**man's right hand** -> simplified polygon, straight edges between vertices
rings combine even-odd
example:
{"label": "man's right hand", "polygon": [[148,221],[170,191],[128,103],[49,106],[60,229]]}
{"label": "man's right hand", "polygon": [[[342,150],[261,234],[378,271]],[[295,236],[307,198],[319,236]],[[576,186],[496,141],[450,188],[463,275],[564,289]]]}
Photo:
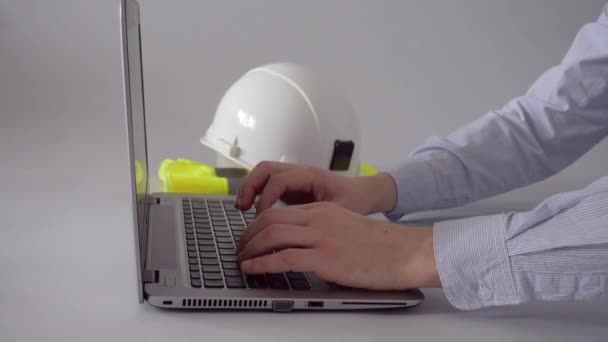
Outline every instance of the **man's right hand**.
{"label": "man's right hand", "polygon": [[386,173],[380,173],[373,176],[351,177],[344,177],[320,168],[300,165],[276,162],[262,162],[255,167],[240,186],[236,202],[236,207],[241,210],[247,210],[254,204],[255,198],[260,195],[255,209],[260,213],[269,208],[280,199],[287,205],[302,204],[321,201],[332,202],[352,211],[365,215],[377,212],[385,212],[393,209],[396,201],[396,189],[393,177]]}

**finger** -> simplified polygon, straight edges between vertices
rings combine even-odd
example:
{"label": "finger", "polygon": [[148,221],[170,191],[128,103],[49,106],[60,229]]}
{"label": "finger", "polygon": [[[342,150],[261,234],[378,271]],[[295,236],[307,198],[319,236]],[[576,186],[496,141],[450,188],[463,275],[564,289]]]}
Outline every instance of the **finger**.
{"label": "finger", "polygon": [[299,226],[284,224],[275,224],[270,226],[252,238],[243,248],[239,254],[239,260],[247,260],[261,255],[270,253],[276,249],[284,249],[296,247],[300,248],[305,247],[312,247],[317,239],[315,231]]}
{"label": "finger", "polygon": [[291,168],[295,165],[285,163],[275,162],[261,162],[249,173],[239,188],[237,198],[235,203],[240,210],[248,210],[252,205],[256,196],[264,187],[270,176],[275,173],[282,172]]}
{"label": "finger", "polygon": [[286,224],[302,226],[307,225],[310,221],[309,215],[306,212],[295,207],[286,207],[284,208],[272,208],[267,210],[252,222],[243,233],[240,240],[239,247],[240,251],[247,244],[249,240],[269,226],[273,224]]}
{"label": "finger", "polygon": [[315,272],[320,262],[320,255],[315,249],[308,249],[290,248],[274,253],[247,260],[241,263],[241,269],[244,273],[255,274],[293,272]]}
{"label": "finger", "polygon": [[305,204],[296,205],[290,206],[290,208],[297,209],[301,210],[306,211],[324,206],[330,205],[333,202],[324,202],[320,201],[322,202],[313,202]]}
{"label": "finger", "polygon": [[307,168],[300,167],[271,175],[260,195],[256,208],[258,214],[269,208],[281,198],[285,194],[291,192],[299,192],[312,193],[315,175],[311,170]]}

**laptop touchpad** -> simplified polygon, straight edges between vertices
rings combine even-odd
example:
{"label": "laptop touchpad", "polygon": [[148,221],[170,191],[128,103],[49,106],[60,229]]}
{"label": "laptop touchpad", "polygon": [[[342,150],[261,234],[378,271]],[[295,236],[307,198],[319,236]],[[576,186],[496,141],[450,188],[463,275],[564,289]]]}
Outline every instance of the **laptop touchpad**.
{"label": "laptop touchpad", "polygon": [[158,205],[150,207],[149,220],[149,230],[148,259],[149,263],[145,267],[149,269],[177,269],[177,256],[176,229],[175,210],[173,206]]}

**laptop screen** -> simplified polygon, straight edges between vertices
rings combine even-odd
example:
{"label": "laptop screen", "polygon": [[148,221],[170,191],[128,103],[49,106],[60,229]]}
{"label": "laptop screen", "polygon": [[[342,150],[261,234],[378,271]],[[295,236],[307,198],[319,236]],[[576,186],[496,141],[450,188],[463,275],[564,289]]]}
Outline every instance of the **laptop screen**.
{"label": "laptop screen", "polygon": [[139,7],[137,2],[133,0],[123,0],[121,4],[123,12],[122,30],[123,40],[123,63],[124,70],[127,119],[131,165],[134,169],[133,189],[136,196],[136,207],[134,220],[137,226],[137,240],[139,256],[138,260],[140,268],[138,278],[141,283],[141,271],[144,266],[147,236],[144,227],[146,212],[145,200],[148,189],[147,143],[146,139],[145,110],[143,82],[143,75],[141,57]]}

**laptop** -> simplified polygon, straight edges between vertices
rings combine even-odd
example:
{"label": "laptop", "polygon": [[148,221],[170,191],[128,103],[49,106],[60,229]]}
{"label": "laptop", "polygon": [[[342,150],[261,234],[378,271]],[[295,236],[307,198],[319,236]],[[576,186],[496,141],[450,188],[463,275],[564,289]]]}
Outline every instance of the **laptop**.
{"label": "laptop", "polygon": [[242,212],[234,208],[234,196],[216,196],[195,194],[149,193],[145,111],[140,31],[139,6],[136,0],[121,0],[121,24],[126,122],[131,175],[131,188],[139,302],[162,308],[179,309],[265,310],[279,312],[287,312],[295,310],[342,310],[404,308],[418,306],[424,298],[420,290],[392,291],[375,291],[349,288],[326,282],[312,274],[292,272],[260,275],[246,275],[240,271],[236,250],[241,236],[247,225],[255,219],[254,210]]}

